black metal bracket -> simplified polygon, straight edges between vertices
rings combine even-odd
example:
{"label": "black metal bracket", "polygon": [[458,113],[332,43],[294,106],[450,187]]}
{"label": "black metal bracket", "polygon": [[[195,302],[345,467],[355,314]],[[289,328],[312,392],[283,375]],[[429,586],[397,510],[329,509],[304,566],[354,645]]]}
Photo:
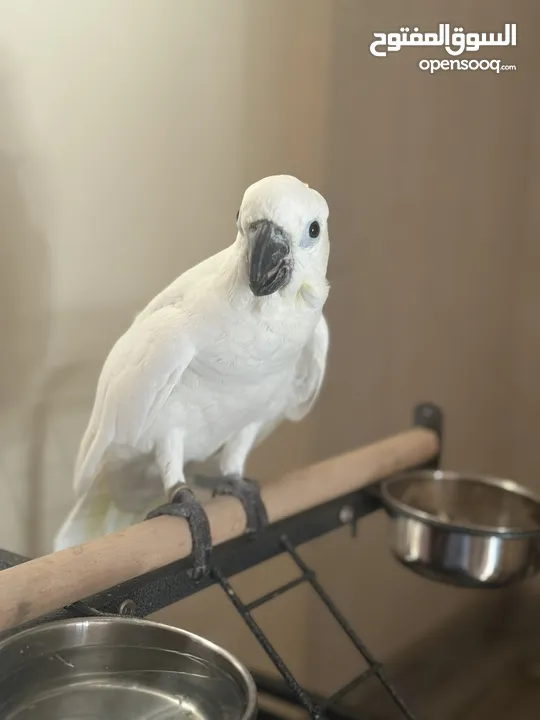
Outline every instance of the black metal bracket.
{"label": "black metal bracket", "polygon": [[[245,536],[217,546],[212,553],[212,572],[199,581],[191,579],[191,560],[188,558],[113,587],[30,623],[25,624],[24,628],[61,618],[78,616],[120,614],[144,617],[215,584],[219,585],[270,658],[284,680],[290,696],[316,720],[344,717],[332,709],[344,696],[369,678],[377,677],[405,719],[415,720],[414,716],[390,681],[382,664],[376,661],[322,586],[313,570],[307,566],[297,551],[298,546],[346,525],[355,526],[360,519],[380,509],[382,505],[378,489],[378,482],[359,490],[269,526],[256,538]],[[324,604],[367,663],[368,668],[328,698],[321,700],[301,687],[254,618],[253,613],[256,609],[303,583],[308,583]],[[287,553],[301,573],[298,577],[251,602],[244,603],[231,585],[229,578],[274,557]],[[423,403],[414,409],[414,425],[428,428],[436,432],[442,445],[443,415],[439,407],[430,403]],[[27,561],[25,557],[0,550],[0,570]],[[421,467],[438,468],[441,454],[440,449],[437,456]],[[23,628],[19,627],[0,634],[0,641]]]}

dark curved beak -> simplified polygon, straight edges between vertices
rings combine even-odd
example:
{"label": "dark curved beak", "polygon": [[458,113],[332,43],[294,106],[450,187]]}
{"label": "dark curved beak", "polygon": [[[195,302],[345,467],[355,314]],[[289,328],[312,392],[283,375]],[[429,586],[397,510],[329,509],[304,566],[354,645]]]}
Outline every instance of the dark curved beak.
{"label": "dark curved beak", "polygon": [[258,297],[270,295],[282,288],[290,281],[292,270],[292,261],[290,241],[282,228],[269,220],[262,220],[255,223],[249,234],[249,286],[254,295]]}

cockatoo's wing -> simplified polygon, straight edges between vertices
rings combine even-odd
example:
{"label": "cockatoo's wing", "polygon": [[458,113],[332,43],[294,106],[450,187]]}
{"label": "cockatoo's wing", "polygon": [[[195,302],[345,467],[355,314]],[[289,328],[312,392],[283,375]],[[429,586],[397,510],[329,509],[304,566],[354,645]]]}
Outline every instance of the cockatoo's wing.
{"label": "cockatoo's wing", "polygon": [[195,350],[181,310],[172,305],[160,309],[130,328],[114,347],[106,361],[98,386],[94,410],[82,443],[76,465],[74,487],[78,497],[87,490],[99,468],[103,455],[111,444],[136,447],[195,355]]}
{"label": "cockatoo's wing", "polygon": [[306,345],[298,361],[291,401],[286,413],[287,420],[300,421],[311,411],[319,395],[325,375],[329,343],[329,331],[327,323],[323,315],[322,315],[310,340]]}

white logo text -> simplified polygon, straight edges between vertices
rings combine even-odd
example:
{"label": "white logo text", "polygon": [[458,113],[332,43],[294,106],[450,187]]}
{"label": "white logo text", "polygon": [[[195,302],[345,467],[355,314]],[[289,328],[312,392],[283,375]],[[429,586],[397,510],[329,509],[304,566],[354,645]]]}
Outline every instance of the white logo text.
{"label": "white logo text", "polygon": [[[400,32],[388,33],[373,33],[375,39],[370,46],[370,51],[373,56],[386,57],[388,52],[395,52],[406,46],[437,47],[444,47],[447,53],[453,56],[460,56],[464,51],[475,52],[486,46],[517,46],[517,24],[505,24],[504,32],[494,33],[465,33],[463,27],[455,27],[450,33],[450,24],[440,23],[438,33],[434,32],[421,33],[418,27],[414,27],[411,33],[409,28],[405,27],[400,28]],[[382,47],[386,49],[377,49]]]}

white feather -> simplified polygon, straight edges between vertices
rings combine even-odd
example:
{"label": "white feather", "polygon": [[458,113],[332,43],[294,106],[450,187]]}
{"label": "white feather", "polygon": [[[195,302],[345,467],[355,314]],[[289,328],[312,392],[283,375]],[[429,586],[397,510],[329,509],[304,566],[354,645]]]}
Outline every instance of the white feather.
{"label": "white feather", "polygon": [[[299,421],[313,408],[324,378],[329,341],[328,328],[322,312],[328,292],[326,269],[328,256],[327,207],[323,197],[294,178],[279,176],[251,185],[244,196],[236,241],[229,247],[187,271],[149,303],[115,345],[105,362],[98,384],[93,411],[76,459],[74,483],[77,502],[55,539],[56,550],[126,526],[143,518],[148,511],[165,500],[167,490],[184,479],[184,465],[207,460],[219,453],[222,473],[242,472],[250,450],[284,419]],[[247,242],[245,228],[260,213],[283,226],[294,240],[295,264],[290,284],[268,297],[255,297],[250,290],[247,275]],[[307,227],[315,217],[323,227],[317,243],[306,242]]]}

